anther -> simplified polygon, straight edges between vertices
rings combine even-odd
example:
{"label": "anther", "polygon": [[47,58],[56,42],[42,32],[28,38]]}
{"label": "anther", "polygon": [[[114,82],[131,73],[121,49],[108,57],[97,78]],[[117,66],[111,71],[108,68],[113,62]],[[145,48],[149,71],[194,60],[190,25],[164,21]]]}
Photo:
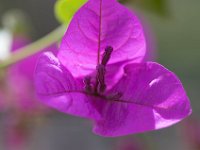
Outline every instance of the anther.
{"label": "anther", "polygon": [[106,65],[108,62],[111,56],[112,50],[113,52],[113,47],[109,46],[108,45],[105,49],[105,51],[103,55],[102,63],[101,64],[105,66],[106,66]]}

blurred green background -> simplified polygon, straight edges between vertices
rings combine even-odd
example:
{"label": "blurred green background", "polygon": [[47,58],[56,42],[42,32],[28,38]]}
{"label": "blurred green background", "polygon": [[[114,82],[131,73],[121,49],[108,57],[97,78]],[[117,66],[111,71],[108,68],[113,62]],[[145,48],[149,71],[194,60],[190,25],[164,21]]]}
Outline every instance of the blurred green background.
{"label": "blurred green background", "polygon": [[[149,11],[137,6],[133,4],[133,1],[126,0],[126,4],[130,7],[136,9],[142,18],[145,18],[145,22],[148,22],[156,40],[157,61],[177,74],[181,79],[191,101],[193,112],[192,116],[200,119],[200,49],[200,0],[168,0],[166,3],[166,7],[167,11]],[[108,139],[110,138],[102,138],[95,135],[91,131],[91,127],[89,123],[82,119],[58,113],[54,115],[51,115],[47,123],[42,126],[33,128],[33,134],[29,143],[27,143],[30,150],[100,150],[114,150],[115,144],[123,138]],[[31,35],[33,39],[38,39],[55,28],[58,24],[54,16],[54,12],[53,11],[55,0],[0,0],[0,18],[6,12],[12,9],[22,9],[28,16],[34,29]],[[182,133],[183,122],[172,127],[165,129],[137,135],[135,137],[140,139],[144,145],[148,146],[145,150],[169,150],[173,149],[180,150],[192,150]],[[2,145],[1,129],[0,136],[0,150]]]}

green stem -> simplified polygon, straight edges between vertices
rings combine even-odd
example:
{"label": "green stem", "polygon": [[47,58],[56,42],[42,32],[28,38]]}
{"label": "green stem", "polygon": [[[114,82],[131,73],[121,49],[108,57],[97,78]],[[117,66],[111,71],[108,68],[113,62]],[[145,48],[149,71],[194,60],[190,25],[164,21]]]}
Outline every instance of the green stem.
{"label": "green stem", "polygon": [[14,64],[24,59],[37,53],[47,47],[56,42],[60,40],[64,33],[67,27],[66,28],[66,24],[65,26],[61,26],[57,28],[50,33],[40,39],[35,42],[34,42],[29,45],[19,49],[12,53],[12,55],[7,59],[1,62],[0,67],[0,69],[3,69],[9,67],[9,66]]}

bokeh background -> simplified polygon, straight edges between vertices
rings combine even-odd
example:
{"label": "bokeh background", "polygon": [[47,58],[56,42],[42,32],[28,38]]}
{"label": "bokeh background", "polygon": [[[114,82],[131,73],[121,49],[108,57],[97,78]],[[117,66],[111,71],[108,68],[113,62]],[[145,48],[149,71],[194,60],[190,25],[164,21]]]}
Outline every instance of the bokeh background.
{"label": "bokeh background", "polygon": [[[157,53],[157,61],[176,73],[181,79],[191,101],[193,112],[191,117],[176,125],[162,130],[131,136],[116,138],[104,138],[94,135],[91,131],[91,123],[79,118],[63,114],[55,111],[39,124],[31,127],[31,136],[26,144],[27,150],[162,150],[169,150],[173,149],[180,150],[199,150],[200,148],[200,135],[194,136],[195,138],[192,143],[189,139],[192,139],[190,133],[188,133],[187,128],[188,124],[194,120],[200,120],[200,39],[200,0],[167,0],[164,8],[164,12],[159,10],[153,11],[149,9],[144,9],[140,6],[136,5],[132,0],[126,0],[126,4],[131,8],[136,10],[140,17],[147,22],[149,28],[153,34],[154,40]],[[30,37],[34,40],[38,39],[51,31],[59,25],[54,16],[54,4],[56,0],[0,0],[0,19],[7,11],[14,9],[20,9],[28,16],[31,27],[31,32]],[[0,150],[4,150],[3,143],[5,126],[3,124],[2,119],[3,113],[0,116]],[[127,149],[123,148],[123,143],[135,145]],[[193,129],[198,133],[200,129],[200,125],[197,124]],[[195,144],[199,146],[194,146]]]}

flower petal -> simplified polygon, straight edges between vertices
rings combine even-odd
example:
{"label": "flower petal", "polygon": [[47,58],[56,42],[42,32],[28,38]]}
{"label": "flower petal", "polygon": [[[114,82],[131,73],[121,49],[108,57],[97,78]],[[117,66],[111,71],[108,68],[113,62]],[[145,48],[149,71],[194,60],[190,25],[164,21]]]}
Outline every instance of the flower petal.
{"label": "flower petal", "polygon": [[139,21],[135,15],[130,11],[115,0],[89,0],[75,15],[67,31],[62,40],[60,50],[58,57],[62,64],[71,72],[74,77],[84,76],[93,72],[96,67],[97,63],[101,61],[106,46],[112,46],[114,50],[108,64],[112,64],[129,60],[135,62],[139,62],[143,59],[146,50],[146,46],[142,27]]}
{"label": "flower petal", "polygon": [[40,58],[37,65],[35,73],[35,84],[38,96],[44,103],[62,112],[70,114],[77,116],[89,118],[99,118],[99,114],[98,113],[95,109],[92,104],[91,105],[92,100],[82,92],[78,85],[79,85],[70,73],[62,65],[58,60],[52,53],[48,52],[45,52]]}
{"label": "flower petal", "polygon": [[152,62],[146,62],[148,63],[131,64],[126,66],[124,70],[124,75],[114,88],[109,93],[122,93],[123,95],[120,99],[105,102],[102,108],[101,112],[103,116],[104,120],[97,120],[96,125],[94,132],[100,135],[107,136],[119,136],[134,133],[138,133],[146,131],[154,130],[166,127],[176,123],[180,121],[191,113],[190,103],[182,85],[178,78],[171,72],[162,66],[156,63]]}

